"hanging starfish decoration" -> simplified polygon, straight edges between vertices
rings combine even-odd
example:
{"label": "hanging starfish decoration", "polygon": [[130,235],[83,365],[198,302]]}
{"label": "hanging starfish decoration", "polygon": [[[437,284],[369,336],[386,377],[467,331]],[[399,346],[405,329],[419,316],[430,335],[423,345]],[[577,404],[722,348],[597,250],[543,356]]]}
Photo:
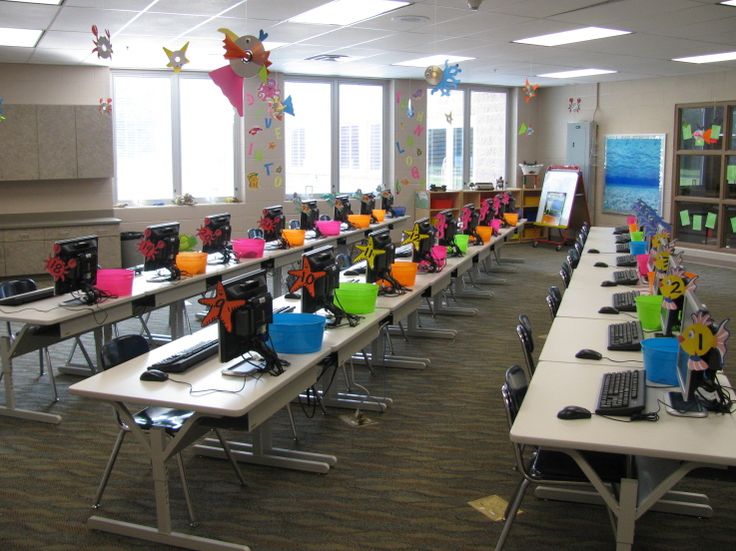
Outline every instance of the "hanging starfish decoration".
{"label": "hanging starfish decoration", "polygon": [[445,113],[445,116],[447,124],[452,125],[453,123],[453,113],[451,112],[447,112],[449,113]]}
{"label": "hanging starfish decoration", "polygon": [[165,66],[172,68],[174,72],[179,73],[185,64],[189,63],[189,61],[186,57],[186,52],[189,45],[188,41],[183,47],[178,50],[174,51],[170,50],[165,47],[162,48],[169,59],[169,63]]}
{"label": "hanging starfish decoration", "polygon": [[356,245],[356,248],[362,252],[355,258],[354,263],[356,263],[361,260],[366,260],[367,264],[370,269],[373,269],[375,264],[375,257],[380,254],[385,254],[386,251],[382,249],[374,249],[374,243],[373,238],[369,237],[365,245]]}
{"label": "hanging starfish decoration", "polygon": [[522,89],[524,93],[524,99],[525,103],[529,103],[537,94],[537,90],[540,86],[537,84],[531,84],[527,78],[525,84]]}
{"label": "hanging starfish decoration", "polygon": [[289,270],[288,274],[296,278],[294,282],[290,287],[289,291],[293,293],[302,288],[304,288],[312,297],[316,297],[315,286],[316,280],[326,276],[326,271],[312,272],[308,259],[303,258],[302,265],[302,269],[298,270]]}
{"label": "hanging starfish decoration", "polygon": [[439,82],[433,87],[431,92],[432,96],[435,92],[440,91],[441,96],[450,96],[450,91],[458,88],[460,81],[457,77],[458,74],[462,72],[458,64],[451,65],[450,67],[446,59]]}
{"label": "hanging starfish decoration", "polygon": [[233,329],[232,320],[232,315],[234,311],[246,304],[246,301],[241,299],[237,300],[228,300],[223,284],[219,281],[216,286],[215,296],[211,298],[202,298],[197,301],[204,306],[209,306],[210,308],[207,314],[202,320],[201,325],[206,326],[218,320],[221,321],[227,332],[231,333]]}
{"label": "hanging starfish decoration", "polygon": [[101,36],[98,32],[98,27],[93,24],[91,30],[96,39],[92,42],[95,46],[91,53],[97,53],[98,58],[103,58],[107,59],[111,58],[113,52],[111,42],[111,35],[109,30],[105,28],[105,34]]}
{"label": "hanging starfish decoration", "polygon": [[411,243],[415,250],[419,250],[421,240],[429,238],[429,234],[421,234],[418,226],[415,224],[411,231],[405,233],[405,237],[401,244],[401,245],[405,245]]}

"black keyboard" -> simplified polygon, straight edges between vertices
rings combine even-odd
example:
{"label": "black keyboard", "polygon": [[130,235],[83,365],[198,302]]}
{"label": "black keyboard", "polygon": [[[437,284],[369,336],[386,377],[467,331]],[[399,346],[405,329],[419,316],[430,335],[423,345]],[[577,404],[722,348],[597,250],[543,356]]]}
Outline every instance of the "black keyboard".
{"label": "black keyboard", "polygon": [[626,243],[620,243],[616,244],[616,253],[629,253],[630,251],[630,247],[628,242]]}
{"label": "black keyboard", "polygon": [[616,271],[613,274],[614,280],[617,284],[622,285],[635,285],[639,283],[639,276],[637,271],[633,269],[624,270]]}
{"label": "black keyboard", "polygon": [[616,267],[635,267],[637,264],[636,256],[629,254],[627,255],[616,256]]}
{"label": "black keyboard", "polygon": [[622,226],[618,226],[614,227],[613,232],[613,234],[622,234],[627,233],[630,231],[628,225],[623,226],[622,224]]}
{"label": "black keyboard", "polygon": [[608,346],[608,350],[621,351],[641,351],[641,342],[644,338],[643,332],[639,321],[631,321],[629,322],[616,323],[609,325]]}
{"label": "black keyboard", "polygon": [[0,298],[0,306],[15,306],[22,305],[48,298],[53,297],[54,295],[54,287],[46,287],[23,293],[4,298]]}
{"label": "black keyboard", "polygon": [[622,292],[613,294],[613,307],[620,311],[632,312],[636,312],[636,306],[635,297],[640,295],[640,291],[629,291],[627,292]]}
{"label": "black keyboard", "polygon": [[626,234],[622,234],[620,235],[616,235],[615,239],[615,243],[617,244],[628,243],[631,241],[630,235]]}
{"label": "black keyboard", "polygon": [[632,371],[614,372],[604,374],[599,397],[596,413],[600,415],[629,416],[643,412],[646,404],[645,370],[630,370]]}
{"label": "black keyboard", "polygon": [[148,369],[156,369],[170,373],[180,373],[214,355],[218,352],[219,345],[219,341],[217,339],[210,341],[206,341],[200,342],[186,349],[180,351],[149,366]]}

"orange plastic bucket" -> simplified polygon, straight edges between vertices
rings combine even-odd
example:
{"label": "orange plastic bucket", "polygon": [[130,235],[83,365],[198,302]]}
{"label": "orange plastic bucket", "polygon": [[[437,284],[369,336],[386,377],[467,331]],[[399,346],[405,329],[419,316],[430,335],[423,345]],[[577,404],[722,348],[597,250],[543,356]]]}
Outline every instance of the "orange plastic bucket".
{"label": "orange plastic bucket", "polygon": [[518,224],[518,220],[519,216],[518,213],[504,213],[503,215],[504,219],[509,226],[515,226]]}
{"label": "orange plastic bucket", "polygon": [[190,275],[196,275],[205,273],[206,269],[208,254],[203,252],[181,252],[177,254],[175,262],[178,269],[185,274]]}
{"label": "orange plastic bucket", "polygon": [[411,287],[415,284],[418,264],[413,262],[406,262],[402,261],[400,262],[396,262],[391,265],[391,274],[394,279],[404,287]]}
{"label": "orange plastic bucket", "polygon": [[370,224],[371,219],[371,215],[352,214],[348,216],[348,222],[357,228],[368,228]]}
{"label": "orange plastic bucket", "polygon": [[373,210],[372,211],[372,215],[375,220],[380,223],[384,221],[385,217],[386,211],[381,209],[375,209]]}
{"label": "orange plastic bucket", "polygon": [[284,238],[290,246],[303,246],[305,239],[305,230],[299,229],[285,229],[281,231]]}
{"label": "orange plastic bucket", "polygon": [[476,230],[478,234],[484,243],[488,243],[490,241],[493,234],[493,229],[489,226],[476,226]]}

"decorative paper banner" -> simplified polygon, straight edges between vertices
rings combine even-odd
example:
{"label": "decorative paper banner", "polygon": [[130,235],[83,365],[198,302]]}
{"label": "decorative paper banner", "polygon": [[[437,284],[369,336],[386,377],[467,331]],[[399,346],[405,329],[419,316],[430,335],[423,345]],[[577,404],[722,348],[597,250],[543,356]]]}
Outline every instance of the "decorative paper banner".
{"label": "decorative paper banner", "polygon": [[714,347],[718,351],[722,363],[727,351],[727,342],[731,332],[726,328],[729,318],[723,320],[719,325],[714,327],[714,322],[709,313],[702,310],[692,314],[692,323],[682,334],[677,337],[681,348],[688,354],[688,369],[696,371],[701,371],[709,368],[708,362],[704,359]]}
{"label": "decorative paper banner", "polygon": [[202,298],[197,301],[204,306],[209,306],[210,308],[207,314],[202,320],[201,325],[206,326],[218,320],[222,322],[227,332],[231,333],[233,329],[232,322],[232,315],[234,311],[246,304],[246,300],[229,300],[226,295],[224,287],[222,283],[218,282],[216,286],[216,292],[214,297],[210,298]]}
{"label": "decorative paper banner", "polygon": [[169,60],[169,63],[165,66],[172,68],[174,72],[179,73],[185,64],[189,63],[189,61],[186,57],[186,52],[189,45],[188,41],[183,47],[178,50],[172,51],[163,46],[163,49]]}
{"label": "decorative paper banner", "polygon": [[113,51],[110,39],[111,35],[109,30],[105,28],[105,35],[98,35],[98,28],[96,25],[92,25],[91,30],[95,38],[93,41],[95,47],[92,51],[92,53],[97,53],[98,58],[111,59]]}

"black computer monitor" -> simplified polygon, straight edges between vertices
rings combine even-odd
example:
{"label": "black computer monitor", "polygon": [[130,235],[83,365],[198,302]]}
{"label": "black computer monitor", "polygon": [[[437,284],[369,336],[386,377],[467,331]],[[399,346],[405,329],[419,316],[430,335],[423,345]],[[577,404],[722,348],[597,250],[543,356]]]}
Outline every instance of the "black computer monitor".
{"label": "black computer monitor", "polygon": [[343,194],[335,196],[334,216],[334,220],[338,220],[343,223],[348,223],[348,216],[352,214],[352,211],[350,201],[350,194]]}
{"label": "black computer monitor", "polygon": [[393,193],[389,190],[384,190],[381,194],[381,209],[384,210],[392,216],[394,215],[393,207],[394,201],[394,197]]}
{"label": "black computer monitor", "polygon": [[54,242],[52,255],[47,262],[47,270],[52,276],[54,280],[54,295],[60,295],[77,291],[90,292],[95,287],[98,264],[98,237],[93,235]]}
{"label": "black computer monitor", "polygon": [[252,364],[254,370],[268,372],[276,376],[283,372],[282,364],[275,352],[269,344],[268,326],[273,320],[272,298],[267,287],[265,270],[259,270],[218,284],[218,293],[222,293],[224,301],[218,319],[218,327],[220,362],[225,363],[254,351],[264,358],[258,362],[246,356],[243,361],[228,367],[231,371],[246,362]]}
{"label": "black computer monitor", "polygon": [[312,231],[316,229],[315,223],[319,220],[320,213],[317,200],[303,201],[301,205],[300,228],[306,231]]}
{"label": "black computer monitor", "polygon": [[179,251],[179,232],[180,226],[178,222],[171,222],[148,226],[144,232],[144,237],[137,247],[144,257],[144,271],[163,270],[168,270],[169,274],[161,274],[149,281],[171,281],[180,279],[181,274],[176,265],[176,257]]}
{"label": "black computer monitor", "polygon": [[197,231],[197,235],[202,243],[202,251],[209,254],[220,254],[221,258],[218,263],[228,263],[233,257],[230,243],[232,231],[231,226],[231,216],[228,212],[205,217],[203,225]]}
{"label": "black computer monitor", "polygon": [[458,226],[457,222],[451,209],[446,209],[439,212],[435,217],[436,236],[439,245],[450,247],[455,247],[455,235],[457,234]]}
{"label": "black computer monitor", "polygon": [[394,245],[391,241],[390,230],[386,228],[369,233],[367,240],[367,247],[366,251],[371,251],[367,254],[372,258],[367,258],[366,283],[374,283],[379,280],[383,280],[396,290],[401,287],[394,279],[391,275],[391,266],[395,260],[395,249]]}
{"label": "black computer monitor", "polygon": [[404,234],[403,246],[411,242],[413,251],[412,258],[414,262],[420,263],[424,261],[434,267],[434,260],[431,254],[431,249],[434,243],[435,230],[430,222],[428,216],[415,221],[411,231]]}
{"label": "black computer monitor", "polygon": [[460,218],[462,231],[473,238],[475,244],[482,244],[482,241],[477,233],[476,229],[478,225],[479,213],[476,209],[474,203],[465,204],[462,209]]}
{"label": "black computer monitor", "polygon": [[313,313],[324,308],[333,318],[327,326],[335,326],[340,324],[345,317],[354,326],[353,318],[357,324],[357,318],[348,314],[334,304],[334,292],[339,285],[339,268],[336,261],[334,249],[330,246],[325,246],[308,252],[302,255],[302,267],[298,270],[289,270],[288,273],[295,278],[289,289],[291,293],[301,290],[301,304],[303,313]]}
{"label": "black computer monitor", "polygon": [[375,210],[375,195],[372,193],[365,193],[361,195],[360,214],[365,215],[372,215],[373,210]]}
{"label": "black computer monitor", "polygon": [[282,205],[275,205],[263,209],[261,218],[259,221],[259,227],[263,230],[265,241],[280,241],[282,238],[282,230],[285,229],[285,220]]}

